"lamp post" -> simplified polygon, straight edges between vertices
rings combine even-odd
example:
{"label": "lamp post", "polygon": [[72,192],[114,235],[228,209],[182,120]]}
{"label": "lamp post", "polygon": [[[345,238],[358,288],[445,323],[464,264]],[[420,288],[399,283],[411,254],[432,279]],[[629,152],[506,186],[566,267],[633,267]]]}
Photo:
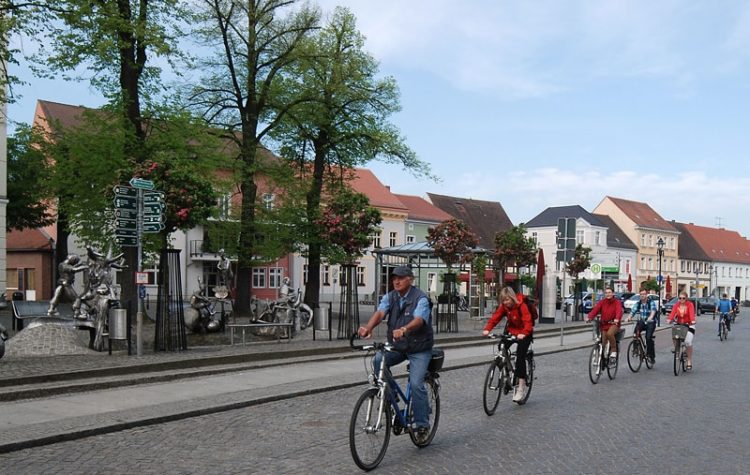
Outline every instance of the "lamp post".
{"label": "lamp post", "polygon": [[662,259],[664,251],[664,246],[665,242],[660,236],[657,242],[658,264],[658,309],[659,313],[661,312],[662,294]]}
{"label": "lamp post", "polygon": [[696,312],[698,309],[698,302],[699,294],[698,296],[699,290],[699,269],[697,266],[695,272],[696,277],[695,284],[696,284],[695,293],[695,306]]}

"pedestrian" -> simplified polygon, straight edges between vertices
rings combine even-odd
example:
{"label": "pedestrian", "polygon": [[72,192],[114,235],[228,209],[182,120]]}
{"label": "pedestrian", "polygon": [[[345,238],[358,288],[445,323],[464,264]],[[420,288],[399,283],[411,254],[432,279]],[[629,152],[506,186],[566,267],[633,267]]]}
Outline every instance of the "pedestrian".
{"label": "pedestrian", "polygon": [[655,318],[658,312],[656,301],[648,299],[648,292],[643,288],[639,293],[641,299],[632,307],[631,314],[627,319],[629,323],[634,317],[637,321],[634,330],[634,334],[640,336],[641,331],[646,330],[646,337],[647,355],[653,365],[655,361],[654,336],[656,325]]}
{"label": "pedestrian", "polygon": [[687,293],[683,291],[679,293],[678,302],[673,308],[667,321],[669,323],[676,319],[678,325],[683,325],[688,327],[688,332],[686,336],[685,342],[687,349],[687,363],[686,370],[692,370],[693,339],[695,332],[695,328],[696,318],[695,309],[692,302],[687,299]]}
{"label": "pedestrian", "polygon": [[516,363],[514,375],[518,381],[513,398],[514,402],[522,402],[525,397],[527,388],[526,375],[526,359],[529,348],[533,340],[533,318],[529,310],[524,294],[517,293],[511,287],[505,287],[500,290],[498,307],[489,320],[483,330],[482,334],[487,336],[494,327],[501,321],[503,317],[507,317],[506,332],[517,337],[516,356]]}
{"label": "pedestrian", "polygon": [[[430,429],[428,416],[429,406],[427,391],[424,382],[429,363],[432,357],[432,348],[434,344],[433,330],[430,322],[429,299],[425,293],[413,285],[414,274],[409,266],[402,265],[395,268],[392,273],[393,290],[383,296],[376,310],[365,325],[358,329],[359,337],[371,338],[373,329],[388,315],[387,339],[394,349],[385,354],[387,368],[408,360],[410,365],[409,380],[412,391],[413,425],[418,441],[424,441],[429,437]],[[375,369],[380,367],[380,354],[377,354],[373,363]]]}
{"label": "pedestrian", "polygon": [[596,304],[588,315],[588,321],[593,320],[597,315],[601,314],[601,320],[600,325],[602,341],[605,347],[609,342],[610,358],[610,363],[615,365],[617,358],[617,343],[616,336],[620,328],[622,316],[622,305],[620,301],[614,297],[614,293],[612,287],[605,287],[605,297]]}

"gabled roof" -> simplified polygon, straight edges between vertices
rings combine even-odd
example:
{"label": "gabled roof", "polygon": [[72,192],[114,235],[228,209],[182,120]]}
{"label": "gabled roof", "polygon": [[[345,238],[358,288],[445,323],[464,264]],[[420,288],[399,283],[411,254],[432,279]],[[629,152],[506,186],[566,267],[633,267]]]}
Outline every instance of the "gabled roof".
{"label": "gabled roof", "polygon": [[663,218],[646,203],[633,201],[608,196],[606,197],[614,204],[631,220],[639,227],[673,232],[677,232],[676,228]]}
{"label": "gabled roof", "polygon": [[434,205],[450,215],[465,222],[476,235],[479,241],[478,246],[488,249],[495,249],[494,239],[496,234],[511,229],[513,225],[499,202],[494,202],[478,200],[427,193],[429,199]]}
{"label": "gabled roof", "polygon": [[578,205],[569,205],[571,206],[549,207],[525,224],[526,228],[550,227],[551,226],[557,227],[559,218],[579,218],[583,219],[590,224],[596,226],[605,226],[594,214],[590,213]]}
{"label": "gabled roof", "polygon": [[[675,223],[689,234],[706,257],[699,259],[695,257],[696,260],[704,260],[716,262],[726,262],[746,264],[750,264],[750,243],[736,231],[732,231],[721,228],[713,228],[682,223]],[[682,245],[680,241],[680,257],[682,257]],[[679,240],[682,241],[682,235]]]}
{"label": "gabled roof", "polygon": [[50,126],[54,126],[58,123],[64,128],[70,128],[78,126],[81,122],[84,111],[94,111],[95,109],[88,108],[81,106],[77,106],[42,100],[38,100],[35,119],[42,116],[48,121]]}
{"label": "gabled roof", "polygon": [[367,196],[372,206],[384,209],[389,209],[405,213],[407,208],[390,190],[390,188],[382,184],[372,171],[360,168],[353,169],[353,176],[350,185],[354,190]]}
{"label": "gabled roof", "polygon": [[681,259],[686,259],[700,261],[711,261],[711,258],[705,253],[703,249],[693,236],[688,227],[683,223],[672,221],[672,225],[681,232],[678,245],[678,254]]}
{"label": "gabled roof", "polygon": [[47,251],[51,250],[50,236],[45,233],[41,228],[28,228],[20,231],[16,230],[11,230],[7,232],[7,239],[6,244],[7,250],[12,252],[33,251],[45,250]]}
{"label": "gabled roof", "polygon": [[408,208],[408,220],[438,223],[451,219],[451,215],[440,209],[424,199],[418,196],[398,194],[394,194],[398,200]]}
{"label": "gabled roof", "polygon": [[618,225],[607,215],[594,214],[592,215],[599,219],[603,226],[607,227],[607,247],[625,249],[638,250],[638,247],[629,239]]}

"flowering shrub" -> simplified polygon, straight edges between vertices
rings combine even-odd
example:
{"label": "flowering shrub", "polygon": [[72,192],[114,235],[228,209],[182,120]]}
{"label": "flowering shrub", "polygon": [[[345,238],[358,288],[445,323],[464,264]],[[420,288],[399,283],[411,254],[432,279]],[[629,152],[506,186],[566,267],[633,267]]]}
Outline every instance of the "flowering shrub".
{"label": "flowering shrub", "polygon": [[436,256],[440,258],[447,265],[449,270],[457,263],[466,263],[471,261],[472,257],[472,248],[476,247],[478,240],[474,233],[470,231],[468,227],[463,221],[453,218],[441,223],[428,231],[427,241],[433,249]]}
{"label": "flowering shrub", "polygon": [[322,212],[321,216],[316,222],[320,230],[320,236],[323,241],[322,252],[332,264],[350,264],[356,261],[370,244],[370,236],[377,230],[377,226],[382,220],[379,210],[370,206],[366,196],[349,190],[345,190],[335,195]]}

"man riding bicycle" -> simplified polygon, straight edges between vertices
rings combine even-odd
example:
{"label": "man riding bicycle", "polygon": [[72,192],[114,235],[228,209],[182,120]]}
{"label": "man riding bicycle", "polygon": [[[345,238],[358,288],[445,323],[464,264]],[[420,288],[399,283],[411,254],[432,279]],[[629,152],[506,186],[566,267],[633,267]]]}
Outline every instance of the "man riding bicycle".
{"label": "man riding bicycle", "polygon": [[718,303],[717,302],[716,312],[720,314],[719,329],[719,334],[721,331],[721,319],[724,319],[726,322],[727,330],[731,332],[731,328],[730,324],[731,320],[730,313],[732,310],[732,306],[731,302],[728,298],[728,294],[724,293]]}
{"label": "man riding bicycle", "polygon": [[646,332],[646,337],[647,355],[652,365],[654,364],[655,360],[654,336],[656,325],[655,317],[658,311],[655,299],[649,301],[647,291],[644,289],[639,292],[640,299],[631,310],[631,314],[627,319],[628,323],[634,318],[638,319],[633,333],[639,337],[641,333],[645,328]]}
{"label": "man riding bicycle", "polygon": [[599,314],[601,314],[601,321],[600,325],[602,341],[603,346],[609,341],[610,357],[610,361],[613,365],[617,359],[617,349],[616,336],[619,330],[621,322],[623,310],[621,300],[614,298],[614,293],[612,288],[608,287],[605,290],[605,298],[599,301],[588,314],[588,320],[591,321]]}

